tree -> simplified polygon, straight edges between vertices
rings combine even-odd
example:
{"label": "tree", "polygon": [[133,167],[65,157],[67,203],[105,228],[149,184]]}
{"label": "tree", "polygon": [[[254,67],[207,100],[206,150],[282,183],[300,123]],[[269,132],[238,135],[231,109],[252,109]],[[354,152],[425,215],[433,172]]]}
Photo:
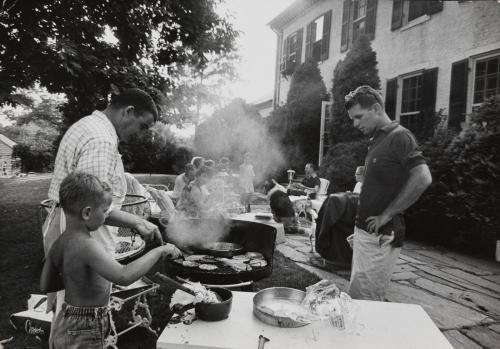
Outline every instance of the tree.
{"label": "tree", "polygon": [[376,54],[372,49],[370,42],[366,36],[361,36],[355,43],[346,55],[344,59],[339,61],[336,66],[334,72],[332,91],[333,104],[332,109],[332,120],[330,126],[330,134],[332,145],[341,142],[349,142],[362,139],[362,134],[352,126],[352,122],[348,117],[344,106],[345,96],[359,86],[364,85],[368,85],[376,89],[380,89],[380,80],[378,74]]}
{"label": "tree", "polygon": [[0,7],[0,53],[2,57],[0,64],[0,103],[10,100],[11,92],[17,87],[28,87],[37,81],[51,92],[65,93],[68,102],[63,109],[65,121],[67,125],[90,113],[94,108],[104,108],[111,92],[133,86],[147,90],[161,103],[165,102],[165,94],[171,90],[174,84],[173,80],[182,65],[195,64],[200,68],[206,65],[208,55],[232,52],[237,33],[227,19],[220,16],[215,10],[218,0],[194,0],[78,1],[37,1],[9,1],[9,6]]}
{"label": "tree", "polygon": [[270,115],[269,123],[269,127],[274,136],[282,142],[288,164],[291,168],[302,169],[307,162],[317,162],[319,151],[321,112],[321,102],[328,99],[325,86],[316,62],[312,61],[307,61],[296,69],[292,76],[290,88],[288,92],[286,104],[282,107],[278,108]]}

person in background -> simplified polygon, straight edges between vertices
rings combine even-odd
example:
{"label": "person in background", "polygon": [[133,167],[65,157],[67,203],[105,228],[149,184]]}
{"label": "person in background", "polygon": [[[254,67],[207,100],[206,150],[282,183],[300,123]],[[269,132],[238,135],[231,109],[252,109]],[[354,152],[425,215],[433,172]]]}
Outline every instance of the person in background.
{"label": "person in background", "polygon": [[195,179],[184,187],[181,195],[176,207],[177,211],[181,212],[184,216],[188,217],[197,218],[203,216],[209,208],[208,201],[208,196],[202,188],[205,185],[211,180],[213,172],[209,167],[202,165],[195,174]]}
{"label": "person in background", "polygon": [[355,175],[356,184],[353,190],[353,193],[360,194],[362,188],[362,184],[364,175],[364,166],[359,166],[356,168]]}
{"label": "person in background", "polygon": [[301,183],[293,183],[291,189],[290,187],[287,192],[289,194],[287,195],[300,196],[308,195],[310,199],[315,199],[321,183],[316,171],[317,171],[316,166],[312,163],[307,163],[305,167],[305,172],[306,176]]}
{"label": "person in background", "polygon": [[254,187],[253,182],[255,175],[254,171],[253,166],[250,162],[250,155],[247,151],[244,155],[244,160],[239,169],[239,176],[241,195],[241,202],[245,207],[247,212],[251,212],[250,204],[252,195],[254,191]]}
{"label": "person in background", "polygon": [[91,349],[105,348],[105,341],[109,331],[109,306],[111,283],[125,286],[129,285],[141,277],[163,256],[175,259],[182,254],[174,245],[168,244],[155,248],[140,258],[126,265],[119,264],[90,233],[98,229],[104,222],[111,209],[112,197],[111,188],[92,174],[81,172],[73,172],[60,183],[59,196],[60,204],[66,215],[66,229],[51,246],[43,267],[40,280],[40,288],[43,293],[54,292],[65,289],[65,296],[59,312],[52,323],[49,344],[50,349],[79,348]]}
{"label": "person in background", "polygon": [[208,159],[204,161],[204,165],[211,168],[215,168],[215,161],[211,159]]}
{"label": "person in background", "polygon": [[385,111],[381,94],[369,86],[360,86],[345,97],[345,107],[355,127],[371,139],[365,161],[363,185],[359,198],[354,231],[352,266],[349,291],[351,298],[384,301],[386,290],[390,282],[393,269],[397,262],[404,238],[404,211],[415,202],[432,182],[431,173],[413,135],[410,131],[391,120]]}
{"label": "person in background", "polygon": [[204,165],[204,161],[205,161],[203,157],[193,157],[191,161],[191,163],[194,167],[196,172],[199,168]]}
{"label": "person in background", "polygon": [[189,163],[185,165],[184,172],[176,177],[174,187],[174,189],[170,196],[174,200],[178,200],[182,194],[183,188],[195,179],[195,167],[193,164]]}

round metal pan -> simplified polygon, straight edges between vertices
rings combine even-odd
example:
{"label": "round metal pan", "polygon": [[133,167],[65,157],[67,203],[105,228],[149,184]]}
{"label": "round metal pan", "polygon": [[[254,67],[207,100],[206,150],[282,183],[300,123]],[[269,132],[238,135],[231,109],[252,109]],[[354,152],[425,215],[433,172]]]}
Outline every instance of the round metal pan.
{"label": "round metal pan", "polygon": [[287,317],[283,317],[275,315],[272,310],[274,308],[289,307],[292,309],[299,306],[305,296],[305,292],[297,289],[282,287],[272,287],[260,291],[253,297],[253,312],[258,319],[267,324],[274,326],[291,328],[304,326],[309,324],[311,322],[300,321]]}
{"label": "round metal pan", "polygon": [[230,258],[243,252],[243,246],[235,243],[225,242],[209,242],[211,243],[206,243],[202,245],[202,250],[207,254],[218,257],[225,257]]}

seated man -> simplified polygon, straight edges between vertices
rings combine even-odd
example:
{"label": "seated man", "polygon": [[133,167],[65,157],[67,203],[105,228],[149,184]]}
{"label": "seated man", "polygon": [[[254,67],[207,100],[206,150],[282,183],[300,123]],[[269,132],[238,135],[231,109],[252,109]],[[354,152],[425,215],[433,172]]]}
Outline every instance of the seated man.
{"label": "seated man", "polygon": [[301,183],[296,183],[292,184],[290,190],[289,188],[286,194],[296,196],[309,196],[310,199],[316,199],[316,194],[319,190],[320,184],[320,180],[316,172],[316,166],[312,163],[307,163],[305,167],[305,172],[306,176]]}
{"label": "seated man", "polygon": [[180,197],[184,187],[189,184],[189,183],[195,179],[195,168],[193,164],[187,163],[189,164],[186,164],[184,173],[181,174],[177,176],[175,181],[174,188],[174,189],[171,195],[171,199],[178,200]]}

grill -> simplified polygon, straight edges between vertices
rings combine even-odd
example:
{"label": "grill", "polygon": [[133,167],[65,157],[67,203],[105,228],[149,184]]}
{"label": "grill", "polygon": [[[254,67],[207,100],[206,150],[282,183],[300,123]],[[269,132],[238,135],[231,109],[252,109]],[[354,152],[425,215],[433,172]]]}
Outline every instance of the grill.
{"label": "grill", "polygon": [[[261,252],[268,264],[264,267],[258,267],[248,271],[236,271],[228,266],[218,264],[219,269],[213,270],[202,270],[198,268],[185,267],[173,261],[166,261],[164,273],[172,277],[178,277],[208,284],[224,285],[229,284],[241,283],[249,281],[256,281],[268,277],[272,273],[276,234],[276,228],[262,223],[234,220],[230,220],[230,228],[229,233],[224,242],[231,242],[239,244],[244,247],[242,253],[249,252]],[[211,224],[209,219],[194,219],[194,224],[198,226],[207,225]]]}

